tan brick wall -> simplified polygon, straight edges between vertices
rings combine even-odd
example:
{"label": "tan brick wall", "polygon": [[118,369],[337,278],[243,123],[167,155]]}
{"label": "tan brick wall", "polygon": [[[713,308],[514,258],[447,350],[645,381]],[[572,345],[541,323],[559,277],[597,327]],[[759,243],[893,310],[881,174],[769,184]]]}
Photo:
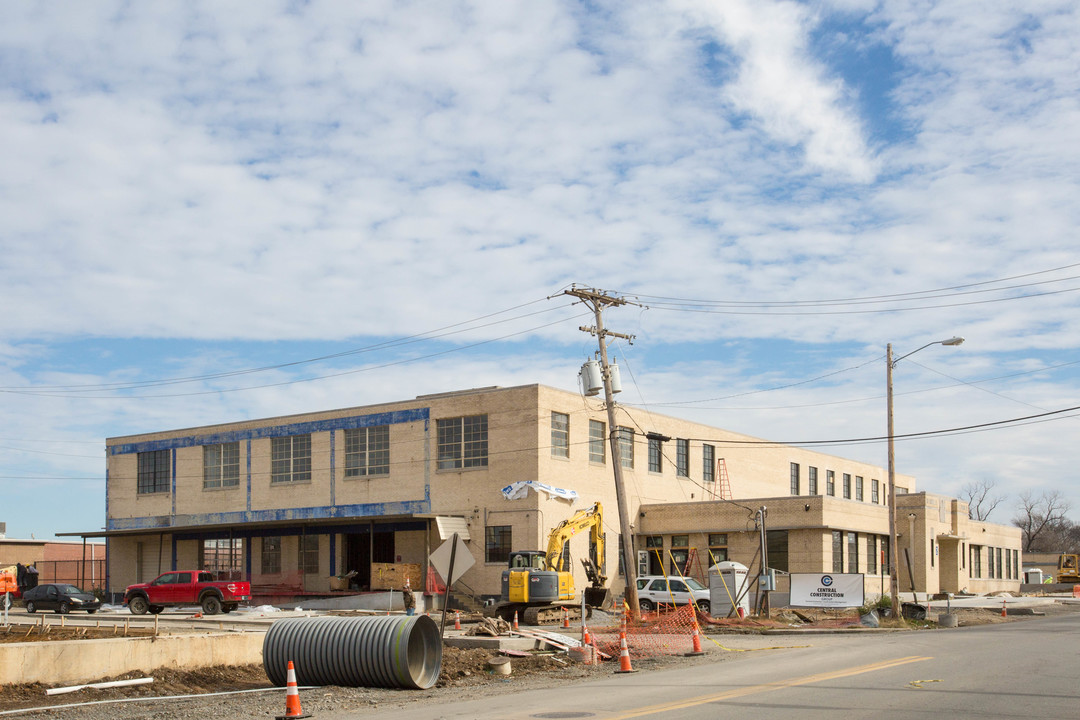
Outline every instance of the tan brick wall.
{"label": "tan brick wall", "polygon": [[[202,446],[176,449],[176,518],[203,517],[213,513],[274,510],[421,501],[428,487],[431,514],[466,517],[472,537],[467,544],[476,563],[463,580],[478,593],[497,593],[502,564],[485,562],[485,526],[511,525],[514,549],[544,549],[550,529],[576,511],[598,500],[605,506],[608,574],[617,593],[623,589],[617,573],[619,519],[613,480],[612,452],[605,440],[603,463],[589,462],[589,420],[608,421],[600,402],[545,386],[535,385],[421,397],[414,400],[111,439],[109,445],[186,437],[427,408],[430,419],[391,424],[391,475],[345,478],[344,430],[312,432],[312,482],[270,485],[270,439],[251,439],[250,500],[247,480],[248,442],[241,441],[242,480],[238,489],[206,490],[202,488]],[[791,561],[831,570],[831,529],[887,535],[887,508],[871,501],[872,481],[884,478],[882,468],[808,450],[762,443],[730,445],[753,438],[676,418],[620,407],[617,423],[635,430],[634,467],[623,470],[630,521],[638,535],[694,532],[703,545],[708,532],[729,532],[732,560],[752,556],[757,543],[751,516],[759,503],[769,505],[768,527],[791,530]],[[441,470],[437,469],[437,420],[477,414],[488,414],[488,466],[480,468]],[[169,493],[138,497],[136,490],[136,455],[109,455],[109,518],[171,518],[173,499]],[[690,442],[689,477],[676,476],[676,438],[707,438],[727,467],[735,498],[756,498],[743,509],[729,503],[702,502],[720,492],[720,484],[702,481],[702,439]],[[530,491],[522,500],[506,501],[499,490],[517,480],[534,480],[578,491],[580,500],[574,505]],[[569,415],[569,458],[551,456],[551,411]],[[440,543],[420,533],[399,533],[396,553],[414,558]],[[649,471],[647,432],[665,434],[661,472]],[[929,538],[917,539],[916,568],[929,569]],[[789,497],[790,463],[799,463],[801,475],[800,497]],[[326,583],[337,568],[329,568],[329,536],[322,535],[320,548]],[[584,535],[571,541],[575,569],[588,551]],[[807,496],[809,467],[818,468],[819,496]],[[296,565],[295,548],[282,548],[283,571]],[[854,476],[864,477],[864,499],[854,500]],[[842,499],[844,472],[852,476],[852,499]],[[835,473],[835,497],[825,497],[829,470]],[[183,563],[194,562],[198,555],[181,543]],[[916,490],[915,478],[900,475],[896,484]],[[955,532],[953,525],[934,523],[934,532]],[[257,538],[252,545],[253,568],[258,566]],[[577,583],[585,583],[584,572],[576,569]],[[118,548],[129,540],[117,538],[112,544]],[[338,565],[344,549],[339,536]]]}

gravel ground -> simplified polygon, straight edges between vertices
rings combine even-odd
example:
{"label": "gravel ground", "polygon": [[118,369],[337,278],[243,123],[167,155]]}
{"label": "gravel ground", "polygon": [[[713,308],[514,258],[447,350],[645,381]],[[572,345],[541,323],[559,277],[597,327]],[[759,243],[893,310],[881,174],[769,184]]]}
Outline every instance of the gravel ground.
{"label": "gravel ground", "polygon": [[[45,696],[46,685],[0,685],[0,718],[15,717],[31,719],[56,718],[67,720],[128,720],[162,718],[173,720],[204,720],[209,717],[261,718],[284,714],[285,690],[271,687],[260,664],[237,667],[215,667],[192,672],[170,670],[153,672],[154,684],[102,690],[84,690],[69,694]],[[555,687],[610,675],[618,666],[616,661],[590,666],[571,663],[563,655],[512,659],[513,672],[510,676],[492,675],[486,661],[496,653],[488,650],[463,650],[447,647],[444,651],[442,672],[437,686],[427,691],[329,687],[304,689],[299,692],[304,713],[316,715],[344,711],[376,713],[382,707],[417,707],[538,688]],[[724,651],[730,649],[766,651],[787,645],[791,639],[760,634],[761,628],[733,632],[731,628],[706,628],[705,656],[696,658],[666,657],[633,660],[635,670],[644,671],[697,664],[733,661],[744,653]],[[957,610],[961,627],[1029,619],[1034,616],[1001,617],[998,611],[983,609]],[[1080,605],[1057,604],[1038,609],[1048,615],[1080,612]],[[239,694],[214,694],[228,691],[246,691]],[[142,677],[136,673],[114,679]],[[782,621],[776,625],[800,624]],[[169,700],[155,696],[175,696]],[[193,694],[198,697],[174,697]]]}

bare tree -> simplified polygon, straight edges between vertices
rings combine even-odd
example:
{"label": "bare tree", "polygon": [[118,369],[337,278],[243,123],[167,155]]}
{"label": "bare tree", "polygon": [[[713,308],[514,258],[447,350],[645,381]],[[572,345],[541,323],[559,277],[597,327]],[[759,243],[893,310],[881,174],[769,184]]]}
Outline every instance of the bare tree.
{"label": "bare tree", "polygon": [[1006,495],[993,493],[995,482],[989,479],[984,479],[979,481],[970,483],[964,486],[962,490],[962,497],[968,501],[969,519],[980,521],[986,521],[996,508],[1006,499]]}
{"label": "bare tree", "polygon": [[1022,539],[1025,552],[1060,550],[1063,542],[1067,540],[1072,523],[1065,517],[1071,506],[1059,491],[1045,491],[1037,495],[1029,490],[1020,494],[1020,502],[1013,524],[1022,530]]}

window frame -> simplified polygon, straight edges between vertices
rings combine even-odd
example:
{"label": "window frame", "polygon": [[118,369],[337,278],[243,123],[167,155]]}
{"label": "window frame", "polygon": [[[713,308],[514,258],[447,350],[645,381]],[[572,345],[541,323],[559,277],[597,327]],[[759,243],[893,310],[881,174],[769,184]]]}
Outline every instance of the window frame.
{"label": "window frame", "polygon": [[137,471],[136,475],[137,495],[161,494],[170,492],[172,481],[172,450],[165,449],[141,452],[137,453]]}
{"label": "window frame", "polygon": [[[303,575],[312,574],[316,575],[320,573],[320,536],[316,534],[303,534],[297,536],[298,558],[298,570]],[[310,547],[313,543],[314,547]]]}
{"label": "window frame", "polygon": [[835,496],[835,471],[827,469],[826,472],[826,492],[828,496]]}
{"label": "window frame", "polygon": [[814,496],[819,495],[818,489],[818,468],[814,466],[808,466],[808,496]]}
{"label": "window frame", "polygon": [[551,457],[570,458],[570,445],[569,441],[570,431],[570,414],[551,410]]}
{"label": "window frame", "polygon": [[852,499],[852,475],[849,473],[842,473],[842,490],[844,499]]}
{"label": "window frame", "polygon": [[495,526],[485,526],[485,563],[506,565],[512,550],[512,525],[497,525]]}
{"label": "window frame", "polygon": [[715,446],[710,444],[702,444],[702,481],[712,483],[716,481],[716,466],[717,462],[716,457]]}
{"label": "window frame", "polygon": [[312,437],[310,433],[298,434],[271,438],[271,485],[280,485],[304,483],[312,482]]}
{"label": "window frame", "polygon": [[437,439],[436,468],[440,471],[468,470],[487,467],[489,458],[489,435],[488,414],[483,414],[436,419]]}
{"label": "window frame", "polygon": [[658,438],[647,436],[648,446],[648,471],[654,473],[662,473],[663,467],[662,459],[663,455],[663,441]]}
{"label": "window frame", "polygon": [[220,443],[203,446],[203,489],[207,490],[240,487],[240,444],[238,440],[233,442]]}
{"label": "window frame", "polygon": [[607,442],[606,429],[606,422],[594,419],[589,419],[589,462],[606,465],[606,446]]}
{"label": "window frame", "polygon": [[676,438],[676,477],[689,477],[689,465],[690,443],[689,439]]}
{"label": "window frame", "polygon": [[792,496],[799,496],[800,492],[801,476],[800,463],[790,462],[790,482],[789,491]]}
{"label": "window frame", "polygon": [[265,536],[261,538],[260,557],[260,566],[261,574],[268,575],[281,574],[281,562],[282,540],[281,536]]}
{"label": "window frame", "polygon": [[375,425],[361,428],[349,428],[344,431],[344,477],[352,478],[386,476],[390,474],[390,425]]}
{"label": "window frame", "polygon": [[619,454],[618,461],[621,467],[629,469],[634,469],[634,447],[636,443],[636,434],[633,428],[622,426],[617,427],[617,443]]}

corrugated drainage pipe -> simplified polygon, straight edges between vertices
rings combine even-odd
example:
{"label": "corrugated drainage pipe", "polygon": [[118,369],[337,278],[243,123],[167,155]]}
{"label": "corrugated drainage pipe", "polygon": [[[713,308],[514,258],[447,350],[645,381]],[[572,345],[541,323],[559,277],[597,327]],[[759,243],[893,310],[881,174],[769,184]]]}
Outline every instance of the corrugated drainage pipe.
{"label": "corrugated drainage pipe", "polygon": [[263,647],[264,669],[270,681],[279,686],[285,686],[288,661],[293,660],[298,685],[333,685],[350,687],[392,687],[426,689],[436,684],[441,669],[442,643],[437,623],[425,615],[411,616],[330,617],[286,619],[275,622],[265,636]]}

